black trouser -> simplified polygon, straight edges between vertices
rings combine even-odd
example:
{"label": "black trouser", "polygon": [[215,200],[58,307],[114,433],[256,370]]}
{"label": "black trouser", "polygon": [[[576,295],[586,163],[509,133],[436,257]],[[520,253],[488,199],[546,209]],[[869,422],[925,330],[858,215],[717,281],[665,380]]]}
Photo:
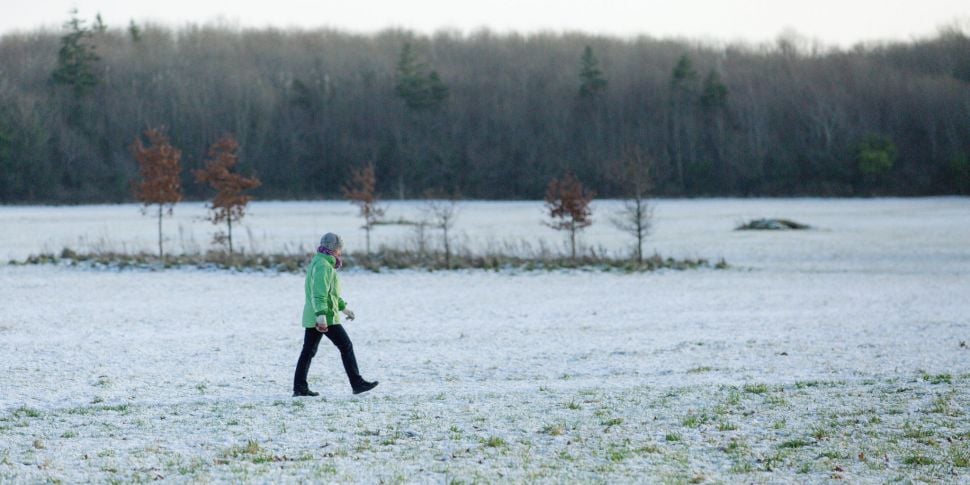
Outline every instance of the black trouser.
{"label": "black trouser", "polygon": [[297,365],[294,378],[294,392],[300,392],[308,390],[307,377],[311,361],[315,355],[322,336],[327,336],[330,341],[339,349],[344,368],[351,385],[354,389],[364,381],[359,373],[351,340],[342,325],[331,325],[326,332],[320,332],[314,328],[306,328],[305,331],[303,347]]}

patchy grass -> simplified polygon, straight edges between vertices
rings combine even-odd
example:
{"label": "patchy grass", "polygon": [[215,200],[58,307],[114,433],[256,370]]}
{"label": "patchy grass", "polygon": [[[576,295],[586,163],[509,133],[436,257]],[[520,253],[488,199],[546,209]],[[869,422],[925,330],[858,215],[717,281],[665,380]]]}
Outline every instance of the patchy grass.
{"label": "patchy grass", "polygon": [[952,384],[953,378],[951,374],[945,373],[932,375],[924,373],[922,376],[923,380],[931,383],[932,384]]}
{"label": "patchy grass", "polygon": [[970,443],[963,442],[961,443],[956,443],[949,448],[947,454],[948,460],[954,467],[961,468],[970,468]]}
{"label": "patchy grass", "polygon": [[601,425],[608,427],[618,426],[623,423],[623,418],[615,417],[603,421],[602,420]]}
{"label": "patchy grass", "polygon": [[732,423],[728,422],[720,422],[717,427],[718,431],[726,432],[727,431],[733,431],[738,429],[738,426]]}
{"label": "patchy grass", "polygon": [[918,452],[913,454],[907,455],[902,461],[904,464],[916,466],[931,465],[936,464],[935,460],[921,453]]}
{"label": "patchy grass", "polygon": [[770,390],[766,384],[748,384],[743,387],[744,392],[755,394],[765,394]]}
{"label": "patchy grass", "polygon": [[778,448],[787,449],[792,449],[804,447],[810,445],[811,443],[804,440],[798,439],[794,439],[792,440],[788,440],[780,444]]}
{"label": "patchy grass", "polygon": [[483,443],[486,447],[493,448],[501,448],[507,446],[507,443],[503,438],[495,436],[490,437],[482,440],[482,445]]}
{"label": "patchy grass", "polygon": [[22,406],[15,409],[12,414],[16,417],[21,418],[25,417],[30,418],[37,418],[42,416],[42,412],[36,409],[24,406]]}
{"label": "patchy grass", "polygon": [[238,460],[243,460],[255,464],[271,463],[287,461],[292,461],[285,456],[276,455],[264,448],[255,440],[250,439],[243,445],[237,445],[224,450],[220,457],[214,461],[217,464],[228,464]]}
{"label": "patchy grass", "polygon": [[[750,396],[774,393],[775,385],[764,383],[768,390],[729,386],[651,387],[588,387],[533,389],[490,394],[450,392],[445,400],[434,399],[442,388],[429,389],[415,408],[415,396],[331,397],[324,401],[269,399],[226,405],[198,399],[192,381],[185,385],[186,401],[147,407],[128,403],[40,411],[22,406],[7,413],[0,429],[0,475],[14,482],[85,481],[132,483],[159,480],[196,482],[317,480],[325,482],[365,481],[361,469],[377,470],[373,481],[447,481],[570,482],[593,476],[608,482],[636,482],[649,475],[676,483],[816,482],[831,479],[865,482],[948,482],[970,469],[970,435],[963,416],[931,410],[931,402],[945,398],[950,409],[962,406],[970,381],[955,377],[946,393],[916,373],[903,393],[895,381],[821,383],[783,388],[787,404],[783,408]],[[46,426],[34,426],[33,418],[43,418]],[[568,403],[586,403],[571,410]]]}
{"label": "patchy grass", "polygon": [[965,411],[960,408],[960,406],[954,403],[955,393],[939,394],[932,402],[930,412],[941,414],[948,416],[962,416]]}
{"label": "patchy grass", "polygon": [[686,427],[691,428],[696,428],[704,424],[707,424],[711,419],[709,415],[702,413],[698,414],[690,413],[682,420],[682,424]]}
{"label": "patchy grass", "polygon": [[[404,269],[446,270],[467,269],[495,270],[506,269],[538,270],[595,269],[606,271],[645,272],[663,269],[684,270],[702,268],[727,269],[730,265],[722,258],[714,263],[702,258],[676,259],[655,254],[640,261],[606,255],[601,251],[591,250],[574,258],[544,249],[529,251],[525,254],[505,253],[476,254],[465,248],[458,248],[448,259],[443,252],[381,247],[375,253],[357,252],[348,254],[343,258],[346,268],[361,268],[372,271]],[[155,270],[175,268],[188,268],[268,271],[286,273],[302,272],[313,254],[292,254],[235,253],[231,256],[222,251],[210,251],[203,253],[159,256],[148,253],[126,253],[111,251],[84,253],[67,248],[58,253],[45,253],[30,256],[23,261],[10,261],[11,265],[37,265],[46,264],[117,269],[140,269]]]}

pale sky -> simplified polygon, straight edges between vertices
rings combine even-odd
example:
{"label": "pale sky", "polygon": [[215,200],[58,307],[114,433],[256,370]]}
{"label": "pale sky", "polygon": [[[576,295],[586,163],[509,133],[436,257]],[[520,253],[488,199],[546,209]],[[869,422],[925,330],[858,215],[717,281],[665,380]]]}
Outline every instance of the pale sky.
{"label": "pale sky", "polygon": [[793,32],[828,45],[849,46],[859,41],[902,40],[932,35],[940,26],[956,22],[970,28],[970,0],[585,0],[276,0],[150,0],[0,0],[0,33],[32,29],[40,26],[59,27],[67,17],[70,9],[76,5],[82,18],[92,19],[99,11],[109,27],[123,27],[132,19],[138,22],[153,21],[174,26],[217,21],[245,27],[269,26],[314,28],[324,26],[359,32],[370,32],[389,27],[404,27],[426,33],[445,28],[467,32],[484,26],[499,32],[512,30],[522,32],[574,30],[627,36],[645,34],[657,37],[682,37],[710,41],[744,41],[757,43],[774,39],[783,32]]}

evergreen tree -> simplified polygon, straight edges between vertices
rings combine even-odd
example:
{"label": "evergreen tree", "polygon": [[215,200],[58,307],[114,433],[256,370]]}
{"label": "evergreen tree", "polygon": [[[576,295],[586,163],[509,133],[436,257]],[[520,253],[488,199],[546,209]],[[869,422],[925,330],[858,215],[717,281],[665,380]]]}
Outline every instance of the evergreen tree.
{"label": "evergreen tree", "polygon": [[139,42],[142,37],[142,33],[141,28],[137,25],[133,19],[131,19],[128,28],[128,32],[133,42]]}
{"label": "evergreen tree", "polygon": [[700,101],[702,108],[708,111],[715,111],[726,107],[728,91],[726,86],[721,82],[720,77],[716,70],[712,69],[705,79],[701,90]]}
{"label": "evergreen tree", "polygon": [[0,202],[6,202],[14,200],[16,186],[18,178],[24,175],[19,173],[15,166],[12,155],[13,151],[13,139],[6,121],[7,115],[6,110],[4,106],[0,106]]}
{"label": "evergreen tree", "polygon": [[858,143],[855,154],[857,173],[856,186],[857,190],[865,192],[869,195],[874,195],[877,189],[878,184],[891,170],[895,164],[897,157],[897,149],[891,138],[876,134],[868,134]]}
{"label": "evergreen tree", "polygon": [[104,22],[100,12],[98,12],[95,19],[94,26],[94,32],[101,34],[105,33],[107,30],[107,26]]}
{"label": "evergreen tree", "polygon": [[78,18],[76,8],[71,13],[71,19],[64,24],[68,32],[61,37],[61,45],[58,55],[57,66],[52,75],[52,82],[70,87],[75,99],[84,98],[97,85],[98,79],[93,70],[93,64],[101,59],[95,52],[95,48],[89,41],[92,35],[92,31],[84,26],[84,21]]}
{"label": "evergreen tree", "polygon": [[46,146],[50,138],[36,117],[22,111],[16,103],[0,100],[0,203],[32,201],[45,197],[59,189],[51,174],[51,158]]}
{"label": "evergreen tree", "polygon": [[674,90],[679,93],[685,93],[689,95],[693,95],[695,90],[698,75],[691,60],[687,54],[682,54],[672,72],[671,79],[671,85]]}
{"label": "evergreen tree", "polygon": [[970,195],[970,158],[966,154],[961,152],[951,158],[946,167],[945,174],[950,186],[958,193],[962,195]]}
{"label": "evergreen tree", "polygon": [[420,63],[410,43],[405,43],[401,51],[397,67],[397,76],[395,88],[396,94],[404,100],[408,108],[417,111],[430,110],[439,108],[448,97],[448,89],[436,71],[430,70],[426,64]]}
{"label": "evergreen tree", "polygon": [[685,166],[695,158],[697,139],[695,117],[695,110],[697,94],[697,72],[693,69],[693,64],[687,54],[683,54],[678,61],[671,74],[671,104],[670,133],[671,141],[668,145],[670,156],[674,163],[677,183],[680,189],[684,190],[688,188],[688,178],[685,174]]}
{"label": "evergreen tree", "polygon": [[878,135],[870,134],[862,139],[857,148],[856,158],[860,172],[866,176],[878,176],[890,170],[894,165],[897,155],[897,150],[894,144],[890,138]]}
{"label": "evergreen tree", "polygon": [[592,98],[606,89],[608,81],[603,77],[602,71],[598,67],[598,61],[594,55],[591,46],[587,45],[581,58],[579,97],[584,98]]}

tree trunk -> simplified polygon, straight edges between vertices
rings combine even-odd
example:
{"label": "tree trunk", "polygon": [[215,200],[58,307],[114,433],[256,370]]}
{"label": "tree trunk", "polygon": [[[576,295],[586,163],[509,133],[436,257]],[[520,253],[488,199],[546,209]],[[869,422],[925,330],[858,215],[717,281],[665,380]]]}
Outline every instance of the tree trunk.
{"label": "tree trunk", "polygon": [[228,233],[228,239],[229,251],[230,259],[232,258],[233,254],[232,231],[232,223],[231,214],[227,217]]}
{"label": "tree trunk", "polygon": [[451,270],[450,254],[450,250],[447,226],[444,229],[444,244],[446,263],[446,267]]}
{"label": "tree trunk", "polygon": [[366,248],[366,252],[369,256],[371,253],[371,240],[370,236],[371,228],[370,224],[364,225],[365,231]]}
{"label": "tree trunk", "polygon": [[571,240],[571,256],[574,261],[576,258],[576,229],[575,224],[572,224],[570,228]]}
{"label": "tree trunk", "polygon": [[637,219],[636,227],[637,233],[637,258],[638,264],[642,264],[643,260],[642,253],[642,247],[644,236],[644,211],[642,199],[638,196],[636,201],[637,207],[636,213]]}
{"label": "tree trunk", "polygon": [[162,219],[163,215],[162,204],[158,204],[158,236],[159,258],[163,260],[163,247],[162,224]]}

